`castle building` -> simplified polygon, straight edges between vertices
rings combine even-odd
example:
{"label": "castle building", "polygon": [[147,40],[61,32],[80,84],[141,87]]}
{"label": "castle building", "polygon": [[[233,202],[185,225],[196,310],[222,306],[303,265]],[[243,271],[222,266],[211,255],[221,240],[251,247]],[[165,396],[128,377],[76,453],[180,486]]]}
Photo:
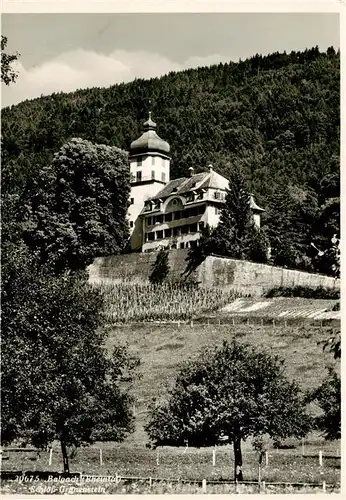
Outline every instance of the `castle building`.
{"label": "castle building", "polygon": [[[228,180],[216,172],[210,164],[207,172],[194,173],[194,169],[190,166],[188,177],[170,180],[170,145],[156,134],[156,122],[153,122],[149,112],[149,119],[144,124],[144,132],[139,138],[131,143],[129,156],[131,179],[131,195],[128,216],[130,227],[130,242],[131,250],[144,252],[153,251],[162,246],[173,248],[191,248],[198,244],[202,228],[207,224],[213,228],[219,223],[220,211],[225,201],[226,191],[228,187]],[[264,210],[257,205],[251,194],[250,205],[256,226],[260,228],[260,215]]]}

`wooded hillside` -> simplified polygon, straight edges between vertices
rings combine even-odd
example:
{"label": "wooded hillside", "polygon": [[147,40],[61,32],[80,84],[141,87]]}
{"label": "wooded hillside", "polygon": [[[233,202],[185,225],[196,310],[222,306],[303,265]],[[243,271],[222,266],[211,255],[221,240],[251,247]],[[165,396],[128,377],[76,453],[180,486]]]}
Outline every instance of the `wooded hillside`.
{"label": "wooded hillside", "polygon": [[38,177],[40,169],[50,163],[55,152],[72,137],[80,137],[91,141],[128,149],[131,142],[141,134],[143,121],[147,118],[150,98],[154,121],[158,122],[158,134],[170,143],[172,155],[171,178],[187,175],[189,166],[193,166],[196,172],[204,170],[210,162],[218,172],[226,176],[236,164],[248,179],[257,202],[267,210],[263,222],[270,238],[282,233],[284,241],[292,246],[295,266],[309,270],[328,272],[327,267],[319,262],[311,242],[323,249],[327,248],[332,235],[339,232],[340,70],[340,56],[331,48],[322,54],[317,47],[303,52],[275,53],[264,57],[257,55],[244,61],[188,70],[149,80],[139,80],[102,89],[94,88],[66,94],[62,93],[23,102],[16,106],[4,109],[2,115],[2,159],[3,193],[20,193],[34,189],[31,181]]}

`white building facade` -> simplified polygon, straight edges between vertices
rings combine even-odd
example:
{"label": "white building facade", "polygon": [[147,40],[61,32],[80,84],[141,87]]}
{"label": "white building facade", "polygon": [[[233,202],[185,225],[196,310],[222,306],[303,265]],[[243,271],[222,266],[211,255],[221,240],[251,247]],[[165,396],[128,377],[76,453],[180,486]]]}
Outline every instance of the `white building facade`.
{"label": "white building facade", "polygon": [[[130,227],[130,242],[131,250],[144,252],[155,251],[161,246],[169,248],[190,248],[197,245],[202,228],[208,225],[214,228],[219,222],[221,209],[225,201],[226,191],[228,187],[228,180],[216,172],[209,166],[208,171],[195,174],[193,168],[190,168],[189,177],[170,180],[170,147],[168,143],[160,138],[156,132],[156,125],[149,114],[149,120],[144,123],[144,131],[140,138],[133,142],[130,148],[131,196],[128,216]],[[250,204],[256,226],[260,228],[260,215],[264,210],[258,207],[251,195]]]}

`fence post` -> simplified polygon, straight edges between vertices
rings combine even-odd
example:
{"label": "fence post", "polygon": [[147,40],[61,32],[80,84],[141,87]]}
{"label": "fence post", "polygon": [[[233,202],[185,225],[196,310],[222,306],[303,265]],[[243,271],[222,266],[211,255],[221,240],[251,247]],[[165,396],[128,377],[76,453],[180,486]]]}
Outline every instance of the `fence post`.
{"label": "fence post", "polygon": [[233,316],[232,320],[232,324],[234,327],[235,323],[235,320]]}
{"label": "fence post", "polygon": [[208,327],[210,323],[209,322],[209,317],[207,320],[207,325]]}
{"label": "fence post", "polygon": [[207,484],[206,479],[203,479],[202,482],[202,491],[205,492],[207,491]]}
{"label": "fence post", "polygon": [[152,485],[152,479],[153,478],[149,477],[149,489],[151,489]]}
{"label": "fence post", "polygon": [[100,447],[99,454],[100,464],[101,466],[103,465],[103,461],[102,450]]}
{"label": "fence post", "polygon": [[323,492],[326,493],[326,481],[323,481],[322,486]]}
{"label": "fence post", "polygon": [[287,327],[287,321],[286,319],[284,323],[285,327]]}
{"label": "fence post", "polygon": [[180,328],[180,321],[179,319],[177,324],[178,328]]}
{"label": "fence post", "polygon": [[263,492],[265,493],[266,491],[266,485],[264,480],[262,483]]}
{"label": "fence post", "polygon": [[50,448],[49,457],[49,466],[53,465],[52,464],[52,460],[53,450],[54,449]]}
{"label": "fence post", "polygon": [[156,460],[156,464],[159,465],[159,448],[157,448]]}
{"label": "fence post", "polygon": [[265,325],[264,324],[264,321],[262,317],[261,319],[261,326]]}
{"label": "fence post", "polygon": [[302,438],[302,454],[304,457],[305,451],[304,442],[304,438]]}
{"label": "fence post", "polygon": [[268,453],[269,452],[265,451],[265,465],[268,466],[269,464],[269,458]]}
{"label": "fence post", "polygon": [[190,325],[191,329],[193,326],[193,321],[191,318]]}
{"label": "fence post", "polygon": [[275,327],[275,321],[273,318],[272,322],[272,326]]}
{"label": "fence post", "polygon": [[323,461],[322,450],[320,450],[319,453],[319,466],[322,467],[323,465]]}
{"label": "fence post", "polygon": [[119,481],[118,474],[116,471],[115,478],[115,483],[117,486]]}
{"label": "fence post", "polygon": [[213,451],[212,464],[214,466],[215,466],[216,458],[216,451],[214,447]]}

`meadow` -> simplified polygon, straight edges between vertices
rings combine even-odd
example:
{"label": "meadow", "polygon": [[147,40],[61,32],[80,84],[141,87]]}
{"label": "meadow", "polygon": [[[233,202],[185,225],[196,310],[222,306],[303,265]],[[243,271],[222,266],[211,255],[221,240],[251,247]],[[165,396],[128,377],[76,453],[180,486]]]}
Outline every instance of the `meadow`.
{"label": "meadow", "polygon": [[[296,380],[304,391],[318,386],[327,374],[329,366],[339,368],[331,353],[324,352],[320,343],[329,337],[335,326],[313,322],[305,323],[297,321],[293,323],[279,322],[250,323],[242,322],[233,324],[230,318],[223,316],[223,324],[203,324],[196,322],[144,323],[120,324],[120,305],[119,312],[117,325],[112,318],[107,326],[108,334],[106,346],[110,352],[118,342],[127,344],[131,353],[140,357],[139,377],[132,389],[135,399],[133,410],[136,418],[135,432],[122,443],[96,443],[90,447],[78,449],[75,455],[70,458],[71,471],[86,474],[144,478],[123,480],[118,484],[108,484],[105,493],[203,493],[201,479],[207,479],[207,493],[235,493],[235,484],[218,484],[217,481],[230,481],[233,477],[233,451],[229,444],[215,448],[215,466],[212,462],[213,448],[177,448],[165,447],[154,450],[147,447],[148,441],[144,428],[150,407],[156,398],[163,397],[173,385],[177,371],[184,360],[196,356],[201,347],[217,345],[224,340],[236,340],[258,346],[285,359],[286,377]],[[327,492],[339,492],[340,474],[340,442],[328,442],[315,432],[305,438],[304,449],[301,441],[294,439],[283,440],[281,448],[268,450],[269,463],[261,465],[261,481],[267,483],[303,483],[293,485],[266,485],[265,493],[322,493],[323,481]],[[30,471],[43,470],[62,471],[62,464],[59,443],[54,443],[53,464],[49,465],[49,451],[41,452],[39,456],[27,453],[11,454],[2,467],[7,470]],[[242,444],[244,479],[255,483],[238,485],[238,493],[258,493],[258,457],[251,444],[251,439]],[[30,493],[30,485],[13,481],[3,481],[2,493]],[[152,285],[146,287],[138,286],[138,298]],[[323,452],[323,466],[319,466],[319,450]],[[113,286],[111,295],[113,303],[118,289]],[[40,481],[39,485],[42,492],[47,483]],[[226,300],[221,294],[214,302]],[[310,411],[316,414],[317,408],[311,405]],[[166,293],[173,293],[173,288],[167,287]],[[102,465],[100,461],[100,447],[102,451]],[[193,311],[190,305],[185,310]],[[310,486],[304,483],[315,483]]]}

